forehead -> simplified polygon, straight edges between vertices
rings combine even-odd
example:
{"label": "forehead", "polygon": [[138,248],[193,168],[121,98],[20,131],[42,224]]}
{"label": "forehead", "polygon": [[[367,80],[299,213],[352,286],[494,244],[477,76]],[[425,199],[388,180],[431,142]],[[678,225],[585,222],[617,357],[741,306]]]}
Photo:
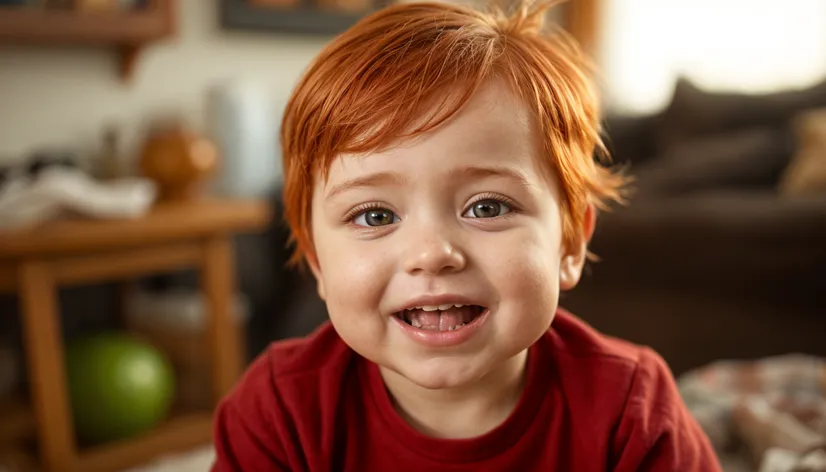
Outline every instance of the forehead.
{"label": "forehead", "polygon": [[339,157],[332,162],[327,178],[320,187],[327,187],[338,182],[374,172],[392,172],[407,174],[431,175],[450,171],[458,167],[477,166],[511,167],[523,173],[538,176],[543,173],[538,167],[540,160],[542,144],[534,118],[530,111],[505,83],[492,81],[479,89],[476,93],[455,116],[435,130],[393,145],[382,151],[359,156],[345,155]]}

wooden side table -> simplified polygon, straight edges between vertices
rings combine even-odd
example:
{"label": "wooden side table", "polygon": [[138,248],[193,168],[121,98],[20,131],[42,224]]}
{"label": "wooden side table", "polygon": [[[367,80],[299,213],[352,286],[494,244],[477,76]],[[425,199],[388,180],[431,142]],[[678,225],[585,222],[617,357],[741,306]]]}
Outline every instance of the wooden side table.
{"label": "wooden side table", "polygon": [[229,313],[235,288],[232,236],[237,233],[262,230],[271,218],[268,204],[257,201],[198,200],[194,202],[159,204],[143,217],[132,220],[62,221],[49,223],[37,228],[0,235],[0,290],[15,291],[19,296],[33,416],[43,469],[50,472],[79,471],[87,472],[119,470],[148,460],[162,453],[189,448],[208,442],[211,436],[211,412],[173,418],[152,432],[139,437],[96,447],[90,450],[79,450],[75,441],[66,382],[63,346],[57,300],[57,288],[61,286],[151,275],[165,271],[193,268],[199,270],[207,304],[207,340],[211,355],[212,395],[215,402],[228,392],[240,375],[244,364],[240,344],[241,334]]}

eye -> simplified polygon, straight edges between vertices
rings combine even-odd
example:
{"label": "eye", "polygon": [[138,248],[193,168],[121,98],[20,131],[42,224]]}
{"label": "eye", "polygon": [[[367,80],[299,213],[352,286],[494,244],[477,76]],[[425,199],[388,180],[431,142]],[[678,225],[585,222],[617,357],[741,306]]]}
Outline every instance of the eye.
{"label": "eye", "polygon": [[391,211],[383,208],[374,208],[364,211],[354,217],[353,223],[360,226],[372,227],[385,226],[394,223],[396,223],[401,220]]}
{"label": "eye", "polygon": [[505,215],[513,210],[506,204],[494,199],[486,199],[475,202],[468,208],[463,216],[470,218],[492,218]]}

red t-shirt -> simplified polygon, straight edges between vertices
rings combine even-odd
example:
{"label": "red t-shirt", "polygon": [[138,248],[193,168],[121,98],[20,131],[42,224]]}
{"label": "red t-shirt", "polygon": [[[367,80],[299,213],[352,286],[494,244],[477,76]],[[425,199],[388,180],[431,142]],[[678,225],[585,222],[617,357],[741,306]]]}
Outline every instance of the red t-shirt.
{"label": "red t-shirt", "polygon": [[601,335],[572,315],[560,309],[549,331],[529,350],[525,391],[510,417],[496,429],[474,439],[450,440],[428,437],[411,428],[394,409],[376,365],[353,352],[327,323],[305,339],[276,342],[254,362],[233,392],[222,401],[217,411],[214,435],[217,457],[212,472],[249,471],[536,471],[721,471],[709,441],[686,409],[666,363],[652,350]]}

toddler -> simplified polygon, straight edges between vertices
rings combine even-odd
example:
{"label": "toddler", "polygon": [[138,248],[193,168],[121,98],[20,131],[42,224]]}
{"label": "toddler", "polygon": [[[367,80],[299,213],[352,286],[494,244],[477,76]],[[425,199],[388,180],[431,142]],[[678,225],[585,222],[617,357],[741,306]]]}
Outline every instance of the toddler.
{"label": "toddler", "polygon": [[561,32],[546,32],[541,23],[549,4],[521,4],[511,12],[485,12],[448,3],[406,3],[387,7],[363,19],[321,51],[291,95],[282,124],[286,217],[294,234],[295,262],[308,265],[331,319],[306,338],[273,343],[249,368],[238,385],[218,406],[214,435],[217,458],[212,471],[720,471],[709,442],[682,402],[666,363],[649,349],[603,335],[557,305],[561,291],[573,289],[580,279],[598,209],[622,198],[625,179],[594,157],[605,155],[600,137],[600,112],[589,65],[575,43]]}

